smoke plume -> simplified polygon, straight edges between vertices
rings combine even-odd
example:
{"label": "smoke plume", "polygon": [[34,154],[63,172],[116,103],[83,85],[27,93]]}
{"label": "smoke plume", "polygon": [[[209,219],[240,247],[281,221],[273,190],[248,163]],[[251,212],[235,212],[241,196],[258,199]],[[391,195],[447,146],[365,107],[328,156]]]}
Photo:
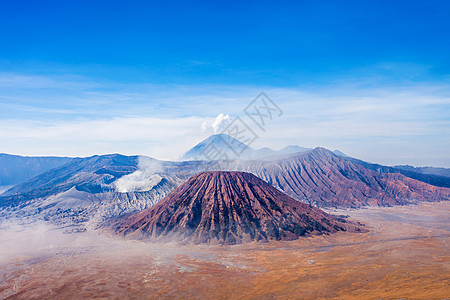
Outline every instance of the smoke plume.
{"label": "smoke plume", "polygon": [[130,174],[124,176],[115,181],[115,186],[117,191],[122,193],[129,192],[133,192],[137,191],[141,192],[150,190],[159,183],[163,179],[160,175],[164,170],[163,165],[157,160],[146,157],[139,157],[138,166],[138,170]]}

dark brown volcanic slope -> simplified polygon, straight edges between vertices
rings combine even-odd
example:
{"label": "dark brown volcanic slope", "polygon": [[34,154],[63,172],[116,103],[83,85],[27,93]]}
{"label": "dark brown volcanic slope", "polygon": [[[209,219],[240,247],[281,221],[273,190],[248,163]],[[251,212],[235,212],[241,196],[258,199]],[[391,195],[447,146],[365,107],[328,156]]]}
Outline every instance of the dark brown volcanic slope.
{"label": "dark brown volcanic slope", "polygon": [[232,165],[226,165],[227,168],[251,173],[266,181],[295,199],[322,207],[349,207],[401,205],[424,201],[441,201],[450,199],[450,189],[431,185],[405,176],[398,173],[381,173],[370,170],[359,164],[336,155],[330,151],[323,148],[317,148],[311,151],[280,160],[263,162],[257,161],[242,162]]}
{"label": "dark brown volcanic slope", "polygon": [[233,244],[253,241],[282,240],[292,240],[305,235],[327,233],[346,230],[359,231],[359,228],[326,213],[319,209],[293,199],[252,174],[240,172],[215,172],[198,173],[154,206],[139,213],[130,216],[111,225],[117,233],[134,238],[161,241],[171,240],[190,243]]}

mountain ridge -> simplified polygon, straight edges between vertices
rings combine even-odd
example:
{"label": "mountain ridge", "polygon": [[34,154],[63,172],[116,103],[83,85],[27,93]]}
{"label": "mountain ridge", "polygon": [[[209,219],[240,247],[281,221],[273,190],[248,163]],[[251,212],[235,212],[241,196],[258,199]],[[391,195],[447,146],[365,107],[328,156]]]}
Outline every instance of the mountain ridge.
{"label": "mountain ridge", "polygon": [[[58,220],[60,225],[64,222],[89,223],[89,219],[103,220],[125,213],[140,210],[156,203],[195,174],[208,170],[213,171],[239,171],[252,173],[296,200],[324,208],[358,208],[368,206],[387,206],[413,204],[425,201],[441,201],[450,199],[450,189],[424,182],[450,184],[450,178],[412,172],[411,178],[390,167],[383,168],[348,157],[339,156],[324,148],[318,148],[304,152],[287,155],[270,160],[182,161],[161,161],[140,156],[125,156],[116,154],[78,158],[63,166],[53,169],[9,190],[9,196],[0,195],[0,217],[18,216]],[[46,202],[48,197],[53,197],[52,203],[64,202],[66,198],[64,193],[74,187],[79,191],[95,195],[100,201],[101,205],[80,202],[82,209],[54,210],[42,203]],[[144,157],[147,163],[141,163]]]}
{"label": "mountain ridge", "polygon": [[10,186],[19,184],[31,179],[36,176],[54,168],[56,168],[69,162],[74,158],[68,157],[44,156],[24,156],[0,153],[0,186]]}
{"label": "mountain ridge", "polygon": [[155,205],[141,212],[123,218],[119,218],[106,225],[120,235],[128,237],[153,241],[176,241],[184,243],[233,244],[255,241],[282,240],[293,240],[305,235],[326,234],[347,230],[356,231],[361,231],[361,229],[309,205],[296,201],[252,174],[243,172],[213,171],[196,174]]}
{"label": "mountain ridge", "polygon": [[404,205],[421,201],[437,201],[450,199],[450,189],[433,186],[405,176],[398,173],[379,173],[366,168],[345,157],[338,156],[329,150],[318,146],[313,150],[277,161],[268,161],[261,164],[253,162],[242,163],[235,167],[238,170],[252,173],[273,185],[297,200],[323,207],[348,207]]}
{"label": "mountain ridge", "polygon": [[239,159],[245,160],[272,159],[286,155],[308,151],[311,148],[306,148],[294,145],[287,146],[277,151],[268,147],[264,147],[259,149],[255,149],[226,134],[216,134],[208,137],[197,144],[180,156],[179,161],[194,160],[216,160]]}
{"label": "mountain ridge", "polygon": [[[370,205],[398,205],[409,203],[408,196],[416,194],[409,192],[396,193],[384,191],[386,184],[379,184],[376,180],[384,182],[390,178],[398,182],[406,179],[397,175],[385,175],[389,174],[398,174],[395,169],[388,168],[386,172],[374,170],[369,164],[367,169],[364,164],[368,164],[352,158],[338,156],[326,149],[319,147],[302,153],[292,154],[276,160],[262,161],[223,161],[219,163],[204,161],[164,162],[153,160],[160,163],[162,167],[160,175],[176,184],[188,179],[193,174],[206,170],[241,171],[253,173],[296,199],[324,207],[356,207]],[[79,190],[95,193],[112,192],[117,190],[115,183],[118,179],[139,170],[137,155],[130,157],[114,154],[73,160],[72,165],[66,165],[36,177],[26,183],[16,186],[0,197],[3,206],[9,203],[47,196],[63,192],[74,186]],[[412,185],[421,186],[420,182],[436,178],[435,175],[414,174],[421,178],[412,178],[419,181],[407,181]],[[430,201],[436,201],[439,196],[433,196],[432,186],[422,186],[423,192],[429,193],[421,200]],[[330,181],[326,172],[317,172],[324,168],[328,170],[333,170],[334,179]],[[348,200],[344,206],[336,196],[336,193]],[[450,179],[443,177],[436,177],[447,184]],[[447,190],[441,190],[445,192],[442,200],[446,199]],[[338,181],[333,182],[336,176],[340,177]],[[403,198],[394,201],[400,194]],[[368,201],[377,198],[378,202]],[[331,187],[340,188],[339,192]],[[318,163],[327,165],[319,167]],[[355,201],[360,198],[365,201]]]}

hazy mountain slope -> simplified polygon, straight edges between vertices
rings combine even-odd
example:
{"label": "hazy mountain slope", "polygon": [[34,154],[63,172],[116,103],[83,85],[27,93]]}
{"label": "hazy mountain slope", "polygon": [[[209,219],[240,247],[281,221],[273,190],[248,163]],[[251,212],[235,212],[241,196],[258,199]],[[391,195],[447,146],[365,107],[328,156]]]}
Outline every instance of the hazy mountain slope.
{"label": "hazy mountain slope", "polygon": [[[392,167],[369,163],[355,158],[347,157],[345,158],[352,162],[359,164],[368,169],[381,173],[399,173],[411,178],[433,185],[441,187],[445,187],[450,188],[450,177],[434,174],[427,174],[422,172],[421,168],[407,167]],[[436,168],[443,170],[449,170],[442,168]],[[441,173],[446,173],[444,172],[438,172]]]}
{"label": "hazy mountain slope", "polygon": [[51,169],[61,166],[66,163],[70,162],[73,158],[65,157],[32,157],[13,155],[0,153],[0,186],[15,185],[26,181]]}
{"label": "hazy mountain slope", "polygon": [[75,186],[79,190],[95,193],[99,192],[112,191],[110,184],[111,183],[122,176],[136,171],[138,162],[138,156],[125,156],[117,154],[95,156],[84,158],[74,158],[68,163],[60,167],[40,175],[22,184],[18,185],[6,192],[3,196],[10,196],[19,194],[35,198],[63,192]]}
{"label": "hazy mountain slope", "polygon": [[412,172],[424,174],[431,175],[450,177],[450,168],[427,167],[415,167],[407,165],[398,165],[400,166],[396,166],[393,168],[400,169],[407,171],[412,171]]}
{"label": "hazy mountain slope", "polygon": [[252,173],[283,191],[293,198],[322,207],[348,207],[400,205],[420,201],[436,201],[450,199],[450,189],[433,186],[407,177],[401,174],[382,174],[368,169],[343,157],[335,155],[330,151],[323,148],[317,148],[306,153],[292,156],[282,160],[260,162],[256,161],[235,163],[226,167],[228,168]]}
{"label": "hazy mountain slope", "polygon": [[122,235],[153,240],[172,240],[180,242],[233,244],[245,242],[275,240],[291,240],[309,234],[331,233],[348,229],[358,230],[358,228],[343,222],[319,209],[294,200],[252,174],[239,172],[219,172],[205,172],[195,175],[153,207],[119,220],[111,225],[115,231]]}

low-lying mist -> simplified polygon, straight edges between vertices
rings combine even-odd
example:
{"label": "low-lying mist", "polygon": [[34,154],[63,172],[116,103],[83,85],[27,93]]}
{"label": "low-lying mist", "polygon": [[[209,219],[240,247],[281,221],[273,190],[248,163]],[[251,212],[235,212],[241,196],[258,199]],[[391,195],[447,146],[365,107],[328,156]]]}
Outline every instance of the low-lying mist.
{"label": "low-lying mist", "polygon": [[[61,256],[68,256],[86,253],[107,253],[112,256],[121,255],[125,252],[129,255],[145,253],[161,260],[169,262],[177,255],[181,253],[194,253],[204,247],[196,247],[179,245],[174,243],[151,243],[134,240],[127,240],[94,231],[88,231],[76,233],[67,233],[67,228],[59,228],[43,221],[37,221],[24,224],[19,220],[7,220],[0,223],[0,265],[4,265],[21,261],[31,261],[44,259],[48,257]],[[200,252],[193,256],[202,255]]]}
{"label": "low-lying mist", "polygon": [[30,257],[38,257],[50,255],[55,252],[66,251],[69,249],[78,249],[87,248],[104,244],[107,238],[99,236],[96,232],[86,232],[75,234],[67,234],[62,230],[42,221],[38,221],[27,224],[23,224],[19,221],[8,220],[0,223],[0,263],[6,263],[12,260]]}

